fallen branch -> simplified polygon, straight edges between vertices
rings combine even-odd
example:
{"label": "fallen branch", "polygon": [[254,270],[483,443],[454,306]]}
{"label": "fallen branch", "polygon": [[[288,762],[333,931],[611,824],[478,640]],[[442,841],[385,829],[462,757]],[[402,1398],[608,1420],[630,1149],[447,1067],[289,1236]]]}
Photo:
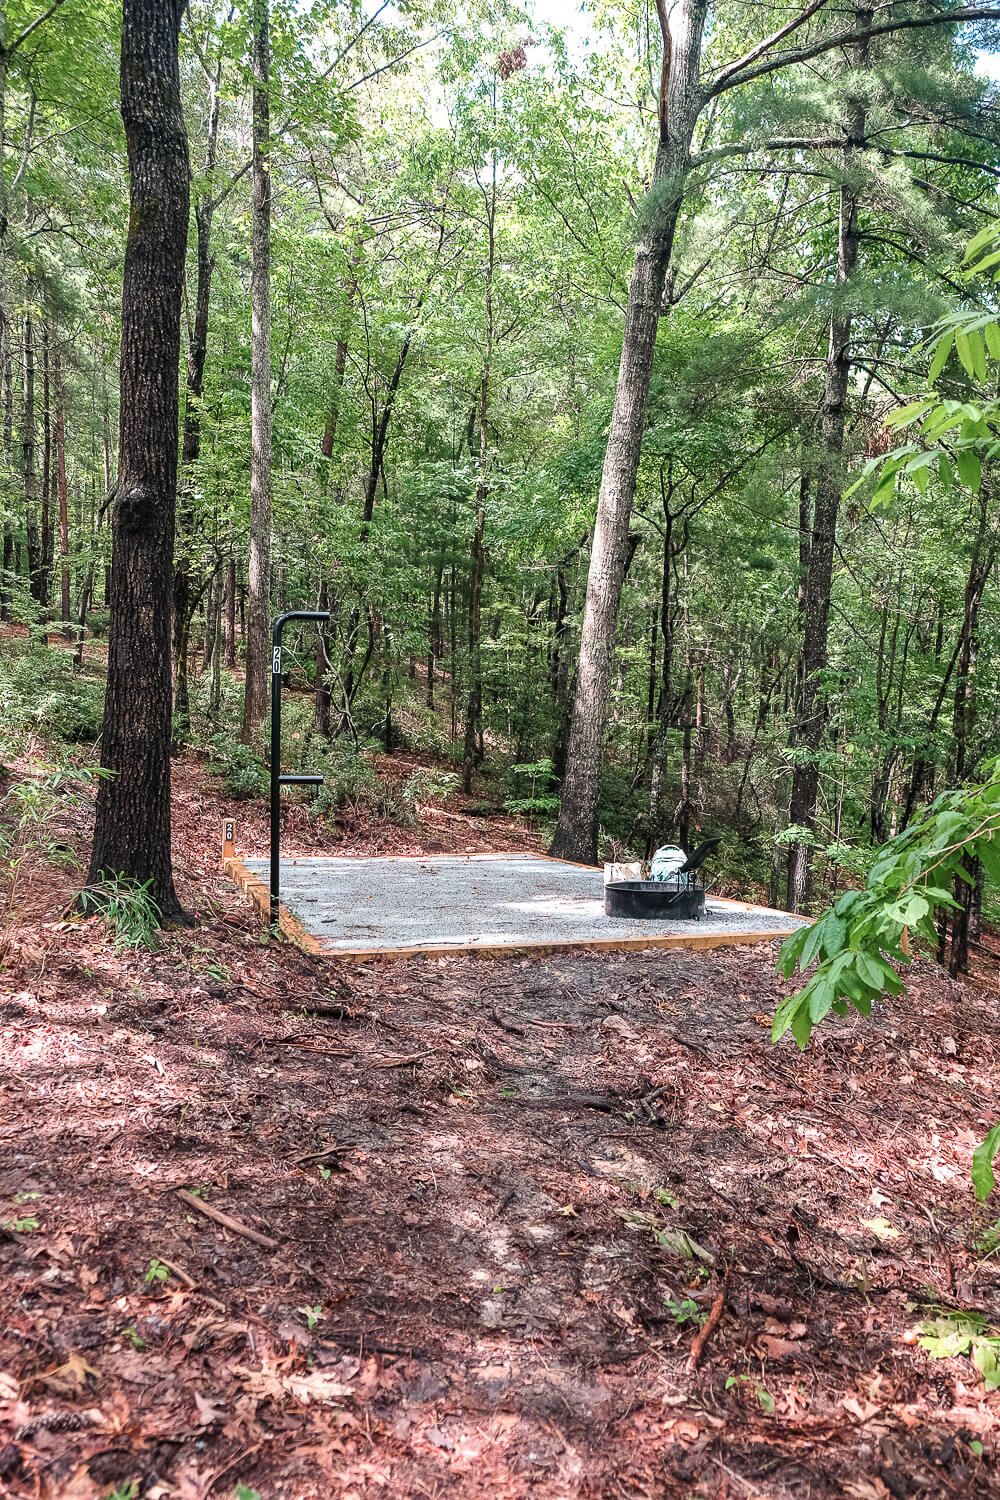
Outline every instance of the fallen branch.
{"label": "fallen branch", "polygon": [[521,1097],[507,1101],[524,1107],[549,1108],[557,1109],[570,1108],[590,1109],[609,1114],[615,1113],[620,1109],[622,1101],[603,1095],[579,1093],[547,1097]]}
{"label": "fallen branch", "polygon": [[503,1018],[498,1014],[496,1010],[490,1011],[490,1019],[501,1029],[513,1035],[520,1036],[525,1036],[525,1031],[524,1027]]}
{"label": "fallen branch", "polygon": [[321,1002],[315,1002],[296,1007],[292,1007],[293,1011],[298,1010],[307,1015],[329,1019],[357,1022],[369,1019],[369,1013],[362,1010],[353,1010],[347,1003]]}
{"label": "fallen branch", "polygon": [[317,1150],[306,1153],[292,1159],[292,1164],[299,1166],[310,1163],[319,1162],[333,1156],[348,1153],[355,1149],[353,1145],[342,1145],[332,1144]]}
{"label": "fallen branch", "polygon": [[728,1273],[724,1278],[722,1286],[713,1301],[706,1319],[693,1341],[687,1365],[687,1370],[690,1374],[697,1368],[705,1348],[721,1319],[725,1307],[728,1287]]}
{"label": "fallen branch", "polygon": [[301,1051],[320,1056],[339,1058],[353,1058],[357,1056],[356,1050],[340,1048],[324,1045],[326,1039],[322,1037],[313,1038],[309,1037],[297,1038],[293,1036],[276,1038],[274,1044],[286,1046],[293,1050]]}
{"label": "fallen branch", "polygon": [[[658,1086],[650,1090],[635,1102],[635,1106],[647,1123],[662,1127],[665,1122],[658,1117],[653,1107],[656,1102],[660,1100],[667,1091],[666,1086]],[[636,1117],[634,1111],[632,1117]]]}
{"label": "fallen branch", "polygon": [[224,1212],[203,1201],[194,1194],[184,1189],[176,1190],[178,1198],[188,1206],[195,1209],[211,1220],[234,1233],[250,1240],[268,1250],[278,1249],[278,1241],[246,1225]]}

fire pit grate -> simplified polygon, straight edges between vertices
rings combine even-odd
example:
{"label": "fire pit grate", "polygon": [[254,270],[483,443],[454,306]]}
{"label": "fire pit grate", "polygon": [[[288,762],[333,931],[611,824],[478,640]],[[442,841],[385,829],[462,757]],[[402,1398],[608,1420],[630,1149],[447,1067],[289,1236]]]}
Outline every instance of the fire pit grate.
{"label": "fire pit grate", "polygon": [[685,874],[665,880],[651,881],[615,881],[605,885],[604,902],[605,914],[609,917],[623,919],[667,920],[700,920],[705,911],[705,887],[690,876]]}

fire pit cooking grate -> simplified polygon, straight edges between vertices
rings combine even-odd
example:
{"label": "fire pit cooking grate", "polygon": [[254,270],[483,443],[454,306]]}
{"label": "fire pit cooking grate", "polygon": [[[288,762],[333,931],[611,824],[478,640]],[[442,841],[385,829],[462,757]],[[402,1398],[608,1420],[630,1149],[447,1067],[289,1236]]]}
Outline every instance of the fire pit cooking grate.
{"label": "fire pit cooking grate", "polygon": [[657,880],[622,880],[609,882],[605,887],[605,913],[608,917],[623,919],[700,920],[705,910],[705,887],[699,871],[721,841],[718,837],[705,840],[675,873]]}

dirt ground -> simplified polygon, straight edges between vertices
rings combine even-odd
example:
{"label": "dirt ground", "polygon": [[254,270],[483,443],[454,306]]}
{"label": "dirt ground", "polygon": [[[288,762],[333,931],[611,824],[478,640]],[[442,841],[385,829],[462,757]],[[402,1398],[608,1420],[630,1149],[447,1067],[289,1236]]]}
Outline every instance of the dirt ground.
{"label": "dirt ground", "polygon": [[[971,1247],[998,1209],[975,1207],[967,1178],[972,1148],[998,1111],[998,968],[991,959],[961,986],[922,967],[908,997],[876,1020],[828,1029],[806,1054],[769,1044],[768,1021],[779,994],[772,948],[488,961],[463,958],[345,968],[263,941],[259,916],[217,871],[221,801],[200,767],[184,765],[176,790],[179,887],[198,925],[166,936],[157,953],[114,956],[97,926],[62,920],[73,876],[38,868],[0,974],[0,1495],[16,1497],[311,1500],[680,1497],[1000,1496],[995,1440],[1000,1406],[967,1357],[933,1362],[906,1334],[938,1308],[971,1308],[1000,1317],[998,1260]],[[375,853],[529,846],[521,828],[452,813],[419,830],[354,828],[325,839],[303,811],[289,814],[288,848]],[[263,808],[241,816],[242,852],[263,849]],[[63,834],[84,847],[83,814]],[[236,1232],[205,1214],[209,1208],[238,1221]]]}

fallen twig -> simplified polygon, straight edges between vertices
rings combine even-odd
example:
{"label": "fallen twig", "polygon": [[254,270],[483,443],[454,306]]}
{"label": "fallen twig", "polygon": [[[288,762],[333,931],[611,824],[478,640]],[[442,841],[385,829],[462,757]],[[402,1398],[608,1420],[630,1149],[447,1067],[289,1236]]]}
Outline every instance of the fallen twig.
{"label": "fallen twig", "polygon": [[375,1060],[374,1067],[385,1070],[399,1068],[415,1064],[433,1056],[434,1051],[427,1051],[422,1053],[400,1056],[392,1056]]}
{"label": "fallen twig", "polygon": [[340,1002],[309,1002],[297,1007],[290,1008],[293,1012],[297,1011],[307,1015],[321,1018],[356,1022],[365,1020],[369,1018],[369,1012],[363,1010],[353,1009],[346,1003]]}
{"label": "fallen twig", "polygon": [[490,1019],[501,1029],[513,1035],[522,1036],[526,1034],[523,1026],[518,1025],[513,1022],[501,1017],[496,1010],[490,1011]]}
{"label": "fallen twig", "polygon": [[687,1370],[690,1374],[696,1369],[708,1342],[720,1322],[725,1306],[728,1287],[728,1272],[720,1289],[713,1301],[705,1321],[694,1338],[687,1365]]}
{"label": "fallen twig", "polygon": [[322,1148],[299,1156],[292,1159],[292,1165],[302,1165],[314,1162],[319,1162],[332,1156],[348,1153],[355,1149],[353,1145],[342,1145],[332,1144]]}
{"label": "fallen twig", "polygon": [[235,1458],[231,1459],[211,1475],[204,1487],[203,1494],[207,1497],[224,1476],[232,1471],[236,1465],[247,1460],[264,1446],[262,1441],[251,1447],[238,1452]]}
{"label": "fallen twig", "polygon": [[184,1189],[177,1189],[177,1196],[188,1206],[197,1210],[210,1219],[234,1233],[250,1240],[266,1249],[273,1250],[278,1248],[278,1241],[254,1229],[202,1200],[194,1194]]}
{"label": "fallen twig", "polygon": [[616,1113],[622,1104],[620,1100],[602,1095],[580,1093],[546,1097],[520,1097],[506,1101],[527,1107],[548,1108],[585,1108],[607,1113]]}
{"label": "fallen twig", "polygon": [[171,1273],[185,1286],[193,1290],[197,1285],[196,1281],[181,1267],[176,1263],[166,1259],[163,1255],[156,1257],[162,1265],[166,1266]]}

